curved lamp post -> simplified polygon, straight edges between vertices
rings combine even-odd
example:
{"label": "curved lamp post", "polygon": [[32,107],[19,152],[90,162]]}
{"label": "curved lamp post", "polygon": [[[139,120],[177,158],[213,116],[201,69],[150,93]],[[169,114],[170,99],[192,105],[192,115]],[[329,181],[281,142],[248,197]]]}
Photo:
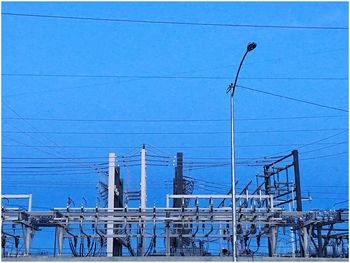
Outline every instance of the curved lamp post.
{"label": "curved lamp post", "polygon": [[232,180],[231,182],[232,188],[232,239],[233,237],[232,244],[232,249],[233,261],[236,261],[236,226],[236,218],[235,191],[235,169],[234,165],[235,161],[234,142],[234,93],[241,67],[245,58],[250,51],[254,50],[257,46],[255,42],[251,42],[247,44],[247,49],[240,63],[235,79],[234,84],[230,84],[227,90],[227,93],[231,92],[230,93],[230,98],[231,120],[231,172]]}

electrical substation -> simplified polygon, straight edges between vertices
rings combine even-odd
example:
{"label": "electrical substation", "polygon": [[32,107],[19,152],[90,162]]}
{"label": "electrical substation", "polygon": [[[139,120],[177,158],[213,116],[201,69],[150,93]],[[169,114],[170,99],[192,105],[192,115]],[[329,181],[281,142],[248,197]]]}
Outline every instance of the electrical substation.
{"label": "electrical substation", "polygon": [[[66,207],[51,209],[47,211],[31,211],[32,195],[3,195],[2,198],[28,198],[28,209],[2,207],[2,260],[36,258],[31,249],[32,240],[42,228],[51,228],[55,230],[54,243],[54,257],[79,258],[93,257],[97,258],[124,257],[137,259],[148,257],[158,259],[164,257],[168,259],[182,257],[190,261],[190,257],[223,260],[232,260],[233,256],[232,231],[232,190],[226,189],[220,195],[208,193],[199,195],[193,194],[196,184],[191,178],[183,175],[183,169],[185,157],[183,153],[177,153],[175,160],[175,169],[173,179],[173,192],[163,197],[166,201],[166,207],[147,207],[147,150],[144,145],[140,151],[140,191],[124,191],[123,178],[116,154],[109,153],[108,172],[105,182],[100,181],[98,190],[101,202],[94,207],[72,207],[72,200],[68,198]],[[262,173],[256,176],[256,182],[250,181],[235,194],[236,222],[236,255],[235,260],[250,260],[256,257],[280,260],[277,258],[302,259],[346,259],[348,255],[348,209],[304,211],[302,203],[312,197],[302,195],[302,173],[299,169],[298,151],[294,149],[291,153],[261,166]],[[280,249],[280,241],[283,236],[288,237],[289,249]],[[68,249],[70,253],[62,253]]]}
{"label": "electrical substation", "polygon": [[323,262],[349,261],[349,169],[348,165],[349,127],[349,48],[348,5],[347,1],[309,2],[270,2],[248,1],[199,2],[67,1],[30,2],[4,1],[2,5],[2,74],[1,187],[1,261],[201,261],[308,261]]}

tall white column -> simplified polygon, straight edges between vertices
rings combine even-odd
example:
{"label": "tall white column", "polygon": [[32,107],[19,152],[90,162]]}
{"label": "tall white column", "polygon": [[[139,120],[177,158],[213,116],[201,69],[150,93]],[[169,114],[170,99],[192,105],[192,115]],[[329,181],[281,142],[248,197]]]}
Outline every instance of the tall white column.
{"label": "tall white column", "polygon": [[232,195],[232,240],[232,254],[233,260],[235,263],[237,258],[236,243],[236,213],[235,182],[235,156],[234,135],[234,103],[233,90],[230,99],[231,119],[231,175]]}
{"label": "tall white column", "polygon": [[[110,153],[109,156],[109,162],[108,183],[108,211],[113,211],[114,207],[115,184],[115,153]],[[112,257],[113,255],[113,236],[112,238],[113,232],[113,223],[107,223],[107,236],[111,236],[107,238],[107,257]],[[108,219],[112,222],[113,218],[113,216],[108,217]]]}
{"label": "tall white column", "polygon": [[[140,184],[141,192],[141,198],[140,203],[141,211],[145,211],[146,207],[147,196],[146,187],[146,151],[145,146],[144,144],[141,150],[141,180]],[[140,255],[142,255],[143,256],[145,252],[145,246],[144,229],[145,226],[142,222],[141,226],[141,230],[140,249]]]}
{"label": "tall white column", "polygon": [[146,209],[147,192],[146,191],[146,152],[145,145],[143,145],[143,147],[141,151],[141,181],[140,185],[141,189],[141,203],[140,205],[142,210]]}

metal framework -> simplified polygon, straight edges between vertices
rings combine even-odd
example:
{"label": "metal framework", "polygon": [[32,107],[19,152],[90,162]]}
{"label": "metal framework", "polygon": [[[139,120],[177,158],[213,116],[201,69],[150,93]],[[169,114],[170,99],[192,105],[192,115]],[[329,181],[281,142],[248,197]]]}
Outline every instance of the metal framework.
{"label": "metal framework", "polygon": [[[114,166],[115,156],[111,153],[110,158],[109,185],[103,185],[102,197],[108,203],[108,207],[100,207],[99,203],[94,207],[71,208],[69,199],[65,208],[54,208],[49,211],[35,212],[21,208],[12,208],[2,207],[1,221],[2,239],[2,257],[32,256],[31,243],[36,232],[45,228],[55,228],[55,242],[54,255],[81,257],[108,256],[211,256],[232,257],[233,238],[232,231],[232,201],[230,193],[221,195],[201,195],[191,194],[195,184],[190,178],[184,178],[182,173],[183,155],[179,153],[175,170],[174,193],[166,195],[166,207],[141,207],[141,192],[127,193],[123,201],[123,182],[120,176],[120,169]],[[302,211],[302,202],[297,151],[293,151],[291,154],[264,166],[264,174],[257,177],[257,186],[253,191],[249,191],[252,181],[247,184],[240,193],[235,195],[236,239],[235,248],[237,257],[268,256],[273,257],[281,256],[296,257],[348,257],[348,209],[341,209],[334,211]],[[128,200],[140,200],[140,207],[129,207]],[[288,249],[282,248],[281,236],[287,238]],[[293,203],[298,204],[294,210]],[[259,182],[261,176],[264,180]],[[169,202],[173,199],[172,206]],[[219,206],[213,205],[220,202]]]}
{"label": "metal framework", "polygon": [[[101,250],[108,238],[116,239],[121,243],[129,256],[136,256],[138,240],[141,232],[143,238],[148,241],[147,249],[142,256],[161,255],[167,256],[180,255],[192,256],[217,255],[230,255],[229,247],[232,237],[231,230],[231,207],[214,208],[210,200],[208,207],[204,208],[198,206],[198,199],[196,199],[195,206],[188,208],[183,207],[177,208],[148,208],[144,210],[137,208],[117,208],[112,210],[105,208],[56,208],[51,211],[43,212],[30,212],[19,209],[2,209],[2,244],[5,249],[7,239],[14,239],[18,247],[21,238],[24,244],[24,252],[16,251],[16,255],[30,256],[31,239],[36,231],[46,227],[56,228],[57,248],[57,255],[62,256],[63,246],[68,240],[73,256],[94,256],[104,254]],[[309,251],[316,251],[310,256],[348,256],[347,252],[339,253],[341,247],[348,242],[348,234],[346,230],[340,231],[337,225],[348,221],[348,211],[341,210],[333,211],[322,211],[294,212],[284,211],[280,208],[241,208],[236,211],[237,221],[237,240],[241,242],[238,248],[238,254],[242,256],[255,254],[250,250],[247,243],[251,240],[255,240],[258,250],[263,239],[268,239],[272,250],[272,256],[276,256],[278,228],[292,227],[299,237],[305,254],[299,256],[310,257]],[[203,244],[212,238],[221,239],[220,245],[215,252],[204,249]],[[183,244],[176,249],[170,245],[171,238],[182,239],[189,238],[190,244]],[[4,249],[3,249],[3,256],[12,256]],[[330,255],[329,248],[330,243],[333,250]],[[112,231],[105,227],[112,226]],[[216,197],[210,195],[209,200]],[[260,197],[251,197],[255,199]]]}

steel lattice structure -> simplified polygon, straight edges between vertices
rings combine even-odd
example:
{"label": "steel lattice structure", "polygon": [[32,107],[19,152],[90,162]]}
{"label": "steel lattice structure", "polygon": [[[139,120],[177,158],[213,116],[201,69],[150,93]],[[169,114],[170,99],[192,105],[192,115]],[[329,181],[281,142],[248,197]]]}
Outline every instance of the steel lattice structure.
{"label": "steel lattice structure", "polygon": [[[114,166],[115,160],[110,158],[109,183],[103,186],[101,198],[109,203],[108,207],[90,207],[72,208],[70,197],[65,208],[54,208],[49,211],[34,212],[29,209],[2,207],[1,223],[2,233],[2,257],[32,256],[31,244],[36,232],[46,228],[55,228],[55,246],[54,255],[67,256],[63,251],[69,249],[69,256],[80,257],[113,256],[164,256],[168,257],[177,256],[232,256],[232,202],[230,192],[226,195],[199,195],[191,194],[196,183],[190,178],[182,178],[182,154],[178,154],[174,183],[174,194],[166,195],[166,207],[129,207],[128,200],[140,199],[140,193],[123,191],[123,182],[120,177],[120,168]],[[249,192],[250,181],[243,189],[240,194],[236,194],[236,249],[238,257],[260,255],[274,257],[280,256],[299,257],[348,257],[348,209],[321,211],[317,210],[302,211],[301,201],[300,178],[298,166],[297,150],[270,164],[265,164],[263,177],[258,175],[256,179],[263,178],[263,182],[257,182],[257,187]],[[286,234],[290,233],[289,251],[281,252],[281,242],[279,237]],[[293,203],[297,203],[296,211],[290,208]],[[293,158],[292,163],[282,163],[289,158]],[[221,201],[220,206],[214,206],[215,200]],[[21,198],[29,196],[31,205],[31,195],[20,195]],[[11,251],[9,248],[10,242],[15,247]],[[288,181],[294,175],[295,183]],[[126,197],[123,203],[123,192]],[[294,174],[289,171],[294,168]],[[285,172],[285,176],[280,173]]]}
{"label": "steel lattice structure", "polygon": [[[128,251],[130,256],[137,256],[137,241],[140,237],[140,232],[149,241],[149,245],[152,249],[148,249],[145,254],[139,256],[158,255],[171,256],[180,253],[174,250],[170,243],[172,238],[187,238],[191,240],[190,244],[181,248],[183,255],[205,255],[206,251],[200,249],[200,244],[208,238],[218,238],[229,243],[232,237],[230,230],[231,224],[231,208],[215,208],[211,205],[205,209],[197,206],[189,208],[150,208],[145,211],[135,208],[123,208],[110,211],[105,208],[65,208],[44,212],[30,212],[19,209],[2,209],[2,239],[4,248],[7,240],[13,238],[18,244],[20,239],[24,239],[24,255],[30,255],[30,241],[36,231],[47,227],[57,228],[58,255],[62,255],[64,240],[75,240],[71,251],[74,256],[88,255],[75,253],[73,248],[77,248],[77,241],[90,243],[86,252],[90,251],[90,256],[96,255],[96,250],[103,246],[106,238],[116,238]],[[278,228],[291,227],[299,235],[306,258],[310,256],[309,249],[314,244],[314,230],[319,231],[320,226],[329,226],[335,230],[323,235],[328,235],[327,244],[331,239],[348,240],[348,233],[336,231],[335,225],[348,222],[348,211],[324,211],[290,212],[277,208],[268,209],[264,208],[242,208],[237,211],[237,240],[243,240],[256,239],[261,240],[265,238],[272,244],[273,256],[276,256],[276,235]],[[165,250],[157,248],[157,244],[162,239],[166,240]],[[106,225],[113,225],[113,235],[106,234]],[[24,228],[23,235],[17,234]],[[15,234],[11,234],[15,229],[19,230]],[[225,251],[226,255],[230,255],[230,251]],[[319,251],[325,250],[316,246]],[[239,251],[245,251],[243,246]],[[328,246],[324,242],[321,246]]]}

